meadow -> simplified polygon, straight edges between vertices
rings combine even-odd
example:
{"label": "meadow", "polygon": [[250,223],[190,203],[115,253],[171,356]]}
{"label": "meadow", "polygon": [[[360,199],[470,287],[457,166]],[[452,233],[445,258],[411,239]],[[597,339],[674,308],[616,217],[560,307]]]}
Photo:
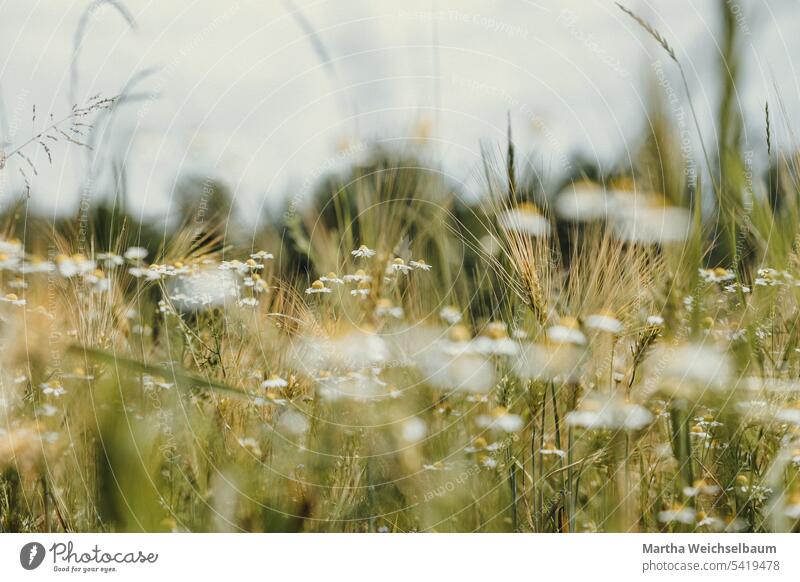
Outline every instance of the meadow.
{"label": "meadow", "polygon": [[[516,150],[510,125],[507,143],[483,150],[485,195],[477,204],[465,204],[455,183],[411,146],[400,152],[375,147],[345,171],[323,177],[310,204],[289,205],[280,220],[251,232],[237,225],[228,192],[216,185],[188,179],[178,200],[181,220],[169,230],[138,222],[117,198],[56,221],[28,213],[28,197],[37,195],[31,149],[80,146],[92,121],[117,105],[115,98],[94,98],[48,130],[0,156],[0,172],[21,170],[32,188],[2,210],[0,229],[0,532],[172,531],[437,532],[789,532],[800,527],[800,172],[797,144],[776,138],[775,124],[785,124],[779,103],[766,104],[763,120],[742,120],[733,106],[736,76],[725,67],[715,136],[699,134],[700,150],[687,153],[662,89],[654,89],[646,133],[638,140],[634,158],[608,171],[575,160],[573,175],[555,184],[543,177],[535,156]],[[665,52],[680,80],[683,66],[665,38],[637,15],[630,14]],[[760,169],[742,139],[744,125],[762,129],[759,156],[768,162]],[[736,59],[736,22],[729,3],[720,2],[728,38],[728,63]],[[686,107],[685,120],[694,132],[694,111]]]}

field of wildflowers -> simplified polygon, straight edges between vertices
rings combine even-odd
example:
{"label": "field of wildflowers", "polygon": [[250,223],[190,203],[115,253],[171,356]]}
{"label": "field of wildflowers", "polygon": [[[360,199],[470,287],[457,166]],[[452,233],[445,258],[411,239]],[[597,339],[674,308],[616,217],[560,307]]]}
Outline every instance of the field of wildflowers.
{"label": "field of wildflowers", "polygon": [[[562,184],[542,184],[519,159],[511,134],[503,149],[485,152],[484,198],[468,206],[436,167],[410,152],[371,151],[367,158],[322,182],[313,204],[288,211],[281,222],[250,232],[234,225],[225,191],[189,183],[180,225],[166,231],[138,222],[118,205],[102,205],[58,222],[28,215],[26,195],[3,212],[0,233],[0,531],[594,532],[791,532],[800,526],[800,168],[795,145],[773,143],[765,110],[767,170],[755,173],[737,136],[742,121],[721,106],[718,156],[685,158],[669,120],[655,112],[637,157],[626,170],[602,175],[585,166]],[[29,181],[36,177],[26,151],[68,137],[80,148],[83,123],[116,103],[99,97],[0,159],[0,173],[18,163]],[[648,23],[634,16],[674,60],[669,44]]]}

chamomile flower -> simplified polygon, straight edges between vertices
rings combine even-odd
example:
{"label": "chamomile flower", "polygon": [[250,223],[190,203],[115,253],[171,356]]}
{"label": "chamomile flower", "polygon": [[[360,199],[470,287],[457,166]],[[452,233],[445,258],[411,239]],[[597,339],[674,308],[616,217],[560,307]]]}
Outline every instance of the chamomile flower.
{"label": "chamomile flower", "polygon": [[343,284],[345,282],[340,278],[333,272],[329,272],[328,274],[319,278],[319,280],[325,283]]}
{"label": "chamomile flower", "polygon": [[403,422],[401,429],[401,437],[405,442],[412,443],[416,443],[424,439],[427,434],[428,430],[427,424],[421,419],[417,417],[412,417]]}
{"label": "chamomile flower", "polygon": [[60,381],[56,380],[51,380],[51,381],[41,384],[40,387],[42,389],[42,393],[46,395],[51,395],[55,397],[59,397],[66,393]]}
{"label": "chamomile flower", "polygon": [[709,484],[703,479],[698,479],[689,487],[684,487],[683,490],[684,495],[688,497],[694,497],[700,495],[704,495],[711,496],[716,495],[720,492],[720,488],[717,485]]}
{"label": "chamomile flower", "polygon": [[583,349],[573,344],[551,342],[546,344],[529,344],[521,346],[518,359],[514,363],[514,370],[520,378],[531,380],[556,380],[562,382],[573,382],[577,380],[583,367],[585,353]]}
{"label": "chamomile flower", "polygon": [[419,368],[424,375],[428,383],[435,387],[455,390],[467,393],[488,393],[495,384],[495,368],[491,360],[482,355],[464,350],[457,353],[449,353],[444,346],[440,345],[424,351],[417,358]]}
{"label": "chamomile flower", "polygon": [[348,274],[343,277],[343,281],[349,283],[355,282],[356,283],[368,283],[372,281],[372,277],[366,274],[364,270],[359,269],[354,274]]}
{"label": "chamomile flower", "polygon": [[288,386],[288,382],[284,379],[277,375],[273,374],[269,378],[265,380],[261,383],[261,387],[267,389],[274,389],[283,388]]}
{"label": "chamomile flower", "polygon": [[409,261],[409,266],[415,269],[425,271],[431,271],[432,266],[428,264],[422,259],[417,259],[419,260],[413,261],[415,260]]}
{"label": "chamomile flower", "polygon": [[675,522],[690,525],[696,523],[696,512],[693,508],[677,504],[675,504],[670,507],[659,512],[658,517],[659,521],[666,523],[670,523]]}
{"label": "chamomile flower", "polygon": [[67,279],[78,275],[82,275],[93,271],[96,267],[96,263],[80,254],[76,254],[71,256],[63,255],[59,255],[56,259],[56,264],[59,274]]}
{"label": "chamomile flower", "polygon": [[315,280],[310,287],[305,290],[306,295],[307,294],[330,293],[332,289],[325,287],[324,283],[320,280]]}
{"label": "chamomile flower", "polygon": [[130,275],[138,279],[143,278],[149,281],[159,281],[162,277],[162,273],[158,269],[158,265],[156,265],[154,269],[153,265],[149,268],[135,267],[131,267],[128,271]]}
{"label": "chamomile flower", "polygon": [[614,429],[637,430],[646,426],[652,421],[652,414],[642,406],[629,402],[619,395],[605,395],[594,393],[586,397],[575,411],[569,413],[566,418],[568,424],[588,429]]}
{"label": "chamomile flower", "polygon": [[357,288],[350,291],[350,293],[352,296],[364,299],[369,295],[371,291],[371,287],[369,283],[365,281],[360,281],[357,286]]}
{"label": "chamomile flower", "polygon": [[730,386],[730,380],[734,373],[734,366],[727,354],[713,346],[699,343],[674,346],[662,347],[654,352],[649,361],[651,369],[659,371],[657,377],[661,379],[662,388],[674,394],[682,393],[687,394],[706,388],[724,388]]}
{"label": "chamomile flower", "polygon": [[497,407],[492,411],[491,415],[481,415],[476,420],[479,427],[510,433],[517,432],[523,428],[524,422],[521,416],[515,414],[509,413],[505,407]]}
{"label": "chamomile flower", "polygon": [[[7,255],[16,255],[22,252],[22,244],[20,240],[16,239],[0,239],[0,253],[3,253]],[[2,169],[1,165],[0,169]]]}
{"label": "chamomile flower", "polygon": [[613,207],[613,200],[606,193],[601,185],[586,181],[582,181],[572,185],[556,197],[555,206],[556,214],[562,219],[574,222],[589,222],[605,218]]}
{"label": "chamomile flower", "polygon": [[654,194],[633,194],[625,194],[627,201],[619,200],[615,205],[615,212],[612,223],[613,230],[619,239],[631,243],[654,244],[666,244],[683,242],[688,235],[691,225],[691,217],[689,212],[684,208],[667,205],[664,199]]}
{"label": "chamomile flower", "polygon": [[352,255],[357,258],[370,258],[376,255],[376,251],[369,248],[365,245],[361,245],[359,248],[351,252]]}
{"label": "chamomile flower", "polygon": [[249,270],[248,265],[237,259],[231,260],[224,260],[218,265],[218,269],[222,271],[233,271],[238,272],[243,274]]}
{"label": "chamomile flower", "polygon": [[0,301],[4,302],[9,303],[16,306],[25,306],[27,302],[24,298],[20,298],[14,293],[9,293],[2,297],[0,297]]}
{"label": "chamomile flower", "polygon": [[112,252],[106,252],[104,253],[99,253],[97,256],[98,260],[102,261],[107,267],[112,267],[119,266],[124,264],[124,258]]}
{"label": "chamomile flower", "polygon": [[470,453],[483,452],[489,450],[489,445],[487,441],[484,437],[477,437],[472,441],[471,445],[465,447],[464,450],[465,452]]}
{"label": "chamomile flower", "polygon": [[534,237],[543,237],[550,235],[550,224],[548,220],[542,216],[538,209],[535,205],[528,203],[522,203],[516,207],[502,212],[498,218],[499,224],[503,229]]}
{"label": "chamomile flower", "polygon": [[751,288],[746,285],[742,285],[738,283],[733,283],[729,285],[727,285],[722,289],[729,293],[733,293],[737,291],[737,290],[741,290],[742,293],[747,294],[751,292]]}
{"label": "chamomile flower", "polygon": [[451,325],[458,324],[462,319],[462,315],[460,311],[456,307],[452,306],[446,306],[439,312],[439,316],[446,322]]}
{"label": "chamomile flower", "polygon": [[755,286],[779,286],[783,285],[787,282],[792,281],[791,275],[785,271],[778,271],[772,268],[760,268],[757,272],[757,277],[754,281]]}
{"label": "chamomile flower", "polygon": [[699,269],[699,276],[706,282],[715,282],[717,283],[729,281],[735,279],[735,274],[731,270],[719,267],[711,269]]}
{"label": "chamomile flower", "polygon": [[517,343],[508,337],[506,324],[502,322],[489,322],[484,329],[482,335],[474,340],[472,344],[472,348],[475,352],[486,355],[497,356],[512,356],[517,354],[519,347]]}
{"label": "chamomile flower", "polygon": [[250,258],[252,259],[264,261],[265,260],[270,260],[274,258],[273,254],[262,250],[251,254],[250,253]]}
{"label": "chamomile flower", "polygon": [[560,318],[560,323],[547,329],[547,338],[554,343],[558,343],[578,345],[585,345],[587,341],[586,337],[580,329],[580,325],[576,319],[569,317]]}
{"label": "chamomile flower", "polygon": [[586,327],[600,331],[615,334],[620,334],[623,330],[623,325],[616,317],[614,313],[610,311],[605,310],[600,312],[589,315],[585,320]]}
{"label": "chamomile flower", "polygon": [[96,292],[108,292],[111,288],[111,283],[110,279],[106,277],[104,272],[97,268],[95,271],[85,276],[85,281],[92,285],[92,290]]}
{"label": "chamomile flower", "polygon": [[402,307],[397,306],[393,306],[391,302],[387,299],[380,299],[376,305],[375,312],[376,317],[381,317],[390,316],[396,319],[401,319],[404,314]]}
{"label": "chamomile flower", "polygon": [[403,259],[398,257],[393,260],[390,264],[387,270],[390,272],[394,272],[407,273],[412,270],[411,266],[407,265]]}
{"label": "chamomile flower", "polygon": [[132,246],[127,249],[124,254],[124,258],[133,261],[139,261],[143,260],[147,257],[148,253],[147,249],[137,246]]}
{"label": "chamomile flower", "polygon": [[10,256],[6,253],[0,252],[0,270],[13,270],[18,268],[20,261],[20,257],[16,256]]}
{"label": "chamomile flower", "polygon": [[250,258],[245,261],[244,266],[245,273],[247,270],[251,271],[258,271],[264,269],[264,264],[259,262],[252,258]]}

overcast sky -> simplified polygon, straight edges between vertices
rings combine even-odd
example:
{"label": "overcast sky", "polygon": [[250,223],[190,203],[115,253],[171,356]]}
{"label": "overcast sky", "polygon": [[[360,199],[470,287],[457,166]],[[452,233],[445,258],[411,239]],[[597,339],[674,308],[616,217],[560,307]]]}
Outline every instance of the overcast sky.
{"label": "overcast sky", "polygon": [[[99,173],[88,190],[93,197],[102,192],[109,151],[124,166],[133,210],[164,216],[178,177],[189,174],[224,180],[234,192],[236,203],[251,217],[281,206],[288,196],[303,196],[317,176],[364,153],[363,143],[378,140],[396,147],[421,148],[471,195],[478,195],[479,142],[503,143],[506,114],[510,112],[521,151],[536,151],[542,167],[557,176],[575,151],[606,164],[622,159],[635,147],[646,109],[646,81],[662,68],[670,87],[681,93],[676,72],[659,47],[610,1],[602,0],[294,0],[189,1],[129,0],[123,3],[131,22],[113,6],[81,0],[0,0],[0,141],[6,149],[25,140],[52,115],[58,117],[93,94],[116,95],[128,84],[141,99],[119,109],[104,138],[114,147],[103,148],[94,163]],[[778,117],[777,87],[792,126],[800,113],[800,84],[791,57],[798,54],[799,4],[793,0],[742,0],[738,22],[745,51],[745,79],[737,99],[750,122],[748,139],[754,151],[763,146],[763,104],[769,98]],[[659,28],[684,62],[705,131],[713,132],[711,110],[715,96],[718,24],[716,0],[629,0],[628,5]],[[73,209],[85,182],[91,156],[78,148],[55,147],[53,166],[33,147],[39,173],[33,180],[33,206],[48,211]],[[6,202],[21,182],[13,159],[0,174],[0,199]],[[82,17],[85,25],[79,52],[74,51]],[[432,139],[422,147],[415,139],[425,131]],[[34,103],[39,113],[36,128],[30,121]]]}

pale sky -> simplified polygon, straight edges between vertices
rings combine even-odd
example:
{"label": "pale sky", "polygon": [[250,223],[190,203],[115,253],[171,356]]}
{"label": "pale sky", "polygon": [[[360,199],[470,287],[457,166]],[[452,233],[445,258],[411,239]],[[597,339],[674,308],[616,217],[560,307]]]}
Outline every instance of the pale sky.
{"label": "pale sky", "polygon": [[[251,218],[280,207],[288,197],[302,197],[320,175],[358,158],[367,142],[378,140],[393,147],[419,148],[470,196],[479,196],[480,143],[503,144],[507,113],[511,114],[520,152],[536,151],[537,162],[554,177],[564,170],[570,153],[577,152],[606,164],[622,159],[635,148],[646,109],[646,80],[660,61],[667,83],[683,98],[676,71],[661,49],[610,1],[602,0],[395,0],[197,1],[129,0],[123,3],[136,25],[132,28],[117,10],[100,2],[88,17],[76,66],[72,66],[75,37],[88,0],[0,0],[0,143],[7,149],[27,138],[52,115],[60,117],[69,110],[73,96],[80,103],[93,94],[114,95],[138,77],[134,91],[143,98],[120,109],[104,137],[112,147],[99,148],[94,164],[99,171],[89,188],[93,197],[102,191],[110,156],[125,167],[132,210],[159,217],[168,211],[176,179],[185,174],[222,179],[232,188],[237,206]],[[800,84],[791,57],[798,54],[799,4],[793,0],[741,0],[740,28],[745,54],[746,80],[739,89],[739,104],[750,122],[748,140],[756,152],[763,148],[763,103],[769,98],[775,113],[776,140],[787,140],[786,122],[793,128],[800,112]],[[685,65],[704,130],[713,138],[712,111],[716,85],[717,33],[716,0],[629,0],[628,5],[655,25],[670,42]],[[33,180],[33,207],[50,212],[74,209],[92,157],[78,148],[56,146],[51,167],[41,151],[30,149],[40,172]],[[0,200],[5,202],[21,182],[15,159],[0,174]],[[431,140],[422,147],[415,139],[423,126],[429,128]],[[781,122],[775,87],[789,116]],[[36,129],[30,122],[33,104],[39,113]]]}

